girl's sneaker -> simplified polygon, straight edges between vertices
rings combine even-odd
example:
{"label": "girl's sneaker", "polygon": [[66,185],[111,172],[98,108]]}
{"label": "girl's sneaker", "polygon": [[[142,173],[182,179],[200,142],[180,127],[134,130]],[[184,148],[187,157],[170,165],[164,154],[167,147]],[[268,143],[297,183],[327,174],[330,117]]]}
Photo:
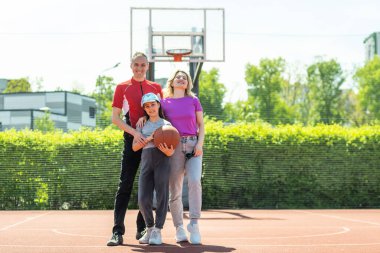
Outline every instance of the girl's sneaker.
{"label": "girl's sneaker", "polygon": [[157,228],[153,228],[153,229],[150,235],[149,242],[150,245],[161,245],[162,243],[161,233],[161,229]]}
{"label": "girl's sneaker", "polygon": [[149,227],[151,228],[147,228],[145,234],[139,239],[139,243],[142,244],[149,244],[150,239],[152,231],[153,231],[154,227]]}

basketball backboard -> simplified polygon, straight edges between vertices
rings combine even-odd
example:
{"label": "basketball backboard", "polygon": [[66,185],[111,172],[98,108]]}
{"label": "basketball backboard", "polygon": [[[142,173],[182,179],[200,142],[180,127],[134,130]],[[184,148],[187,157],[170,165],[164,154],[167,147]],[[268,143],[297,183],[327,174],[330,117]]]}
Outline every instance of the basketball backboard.
{"label": "basketball backboard", "polygon": [[131,56],[137,51],[145,53],[148,57],[149,62],[165,62],[174,60],[173,56],[166,54],[167,50],[178,49],[186,49],[191,50],[191,54],[182,57],[182,61],[187,62],[223,62],[225,59],[225,36],[224,9],[218,8],[152,8],[132,7],[130,10],[130,52]]}

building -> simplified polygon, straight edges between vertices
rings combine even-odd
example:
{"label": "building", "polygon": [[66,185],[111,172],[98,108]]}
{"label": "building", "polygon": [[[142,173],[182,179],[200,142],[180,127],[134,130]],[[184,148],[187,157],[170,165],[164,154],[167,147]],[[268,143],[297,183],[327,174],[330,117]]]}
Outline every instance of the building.
{"label": "building", "polygon": [[368,61],[372,59],[375,55],[380,55],[380,32],[375,32],[370,35],[364,40],[365,50],[365,60]]}
{"label": "building", "polygon": [[90,127],[96,127],[96,100],[90,97],[65,91],[57,91],[55,92],[41,92],[19,93],[12,93],[0,94],[0,131],[7,129],[14,128],[19,130],[27,128],[31,129],[35,129],[35,120],[45,115],[46,111],[49,111],[51,120],[55,123],[55,127],[64,131],[73,130],[78,130],[81,126]]}
{"label": "building", "polygon": [[7,83],[10,81],[7,79],[0,79],[0,93],[2,93],[7,87]]}

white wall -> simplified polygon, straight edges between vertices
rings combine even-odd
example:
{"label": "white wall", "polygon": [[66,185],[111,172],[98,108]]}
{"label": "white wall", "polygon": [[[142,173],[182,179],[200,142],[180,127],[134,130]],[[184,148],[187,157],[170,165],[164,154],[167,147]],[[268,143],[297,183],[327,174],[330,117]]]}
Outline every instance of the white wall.
{"label": "white wall", "polygon": [[95,127],[96,126],[96,122],[95,118],[90,118],[89,116],[89,112],[82,112],[82,125]]}
{"label": "white wall", "polygon": [[10,125],[25,124],[29,124],[30,126],[31,121],[31,117],[29,116],[22,116],[16,117],[18,116],[13,116],[10,120]]}
{"label": "white wall", "polygon": [[45,107],[46,103],[45,102],[45,94],[41,93],[43,94],[27,94],[29,95],[20,94],[10,95],[4,96],[4,110],[13,109],[39,109],[43,107]]}
{"label": "white wall", "polygon": [[55,92],[53,93],[46,93],[46,101],[47,103],[52,102],[64,102],[65,98],[65,93],[63,92]]}
{"label": "white wall", "polygon": [[77,123],[72,123],[68,122],[67,124],[67,128],[71,130],[79,130],[82,125]]}
{"label": "white wall", "polygon": [[70,103],[76,104],[78,105],[82,105],[82,96],[75,94],[67,93],[67,102]]}
{"label": "white wall", "polygon": [[10,123],[10,112],[8,111],[3,111],[5,112],[0,112],[0,121],[4,127],[4,125],[9,125]]}

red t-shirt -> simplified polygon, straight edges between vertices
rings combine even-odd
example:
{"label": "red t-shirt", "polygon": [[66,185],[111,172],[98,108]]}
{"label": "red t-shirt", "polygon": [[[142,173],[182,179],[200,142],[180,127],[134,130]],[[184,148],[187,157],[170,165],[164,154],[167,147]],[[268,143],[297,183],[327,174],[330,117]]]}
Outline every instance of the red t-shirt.
{"label": "red t-shirt", "polygon": [[133,78],[125,82],[118,84],[115,90],[112,106],[119,108],[123,110],[123,114],[128,116],[132,127],[135,128],[137,121],[140,117],[144,116],[144,111],[141,106],[141,100],[143,95],[151,92],[157,95],[161,98],[163,98],[162,90],[161,86],[157,83],[147,80],[141,81],[137,81],[133,79]]}

